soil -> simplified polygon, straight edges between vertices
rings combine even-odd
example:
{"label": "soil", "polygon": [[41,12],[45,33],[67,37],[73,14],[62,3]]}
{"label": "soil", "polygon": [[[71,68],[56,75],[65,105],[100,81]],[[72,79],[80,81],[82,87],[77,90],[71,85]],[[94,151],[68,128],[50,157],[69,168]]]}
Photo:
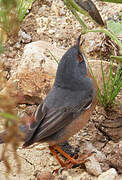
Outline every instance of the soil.
{"label": "soil", "polygon": [[[14,74],[19,63],[19,59],[22,55],[24,46],[29,43],[40,40],[44,40],[50,42],[63,49],[67,49],[74,44],[81,31],[81,27],[69,11],[64,6],[62,1],[56,1],[46,0],[40,1],[38,0],[32,4],[32,6],[23,21],[20,28],[22,32],[25,32],[30,38],[24,38],[21,33],[18,37],[15,42],[8,41],[5,53],[1,55],[1,61],[3,62],[7,80]],[[90,119],[89,123],[77,134],[70,138],[67,143],[61,145],[65,151],[72,155],[74,151],[79,155],[79,151],[81,154],[84,150],[88,150],[90,146],[96,149],[100,152],[105,155],[105,160],[100,163],[103,171],[110,169],[111,167],[116,169],[121,180],[122,170],[122,110],[120,104],[122,97],[122,91],[116,99],[116,103],[113,109],[106,111],[98,104]],[[17,163],[13,156],[11,146],[8,146],[7,156],[9,160],[12,170],[8,176],[10,180],[20,180],[24,179],[28,180],[45,179],[56,179],[60,180],[73,178],[77,180],[83,173],[83,176],[78,179],[89,180],[97,180],[97,177],[89,172],[83,164],[63,172],[56,173],[53,171],[61,167],[60,165],[50,152],[47,144],[41,144],[25,149],[20,147],[16,150],[21,163],[21,171],[17,173]],[[96,33],[91,33],[84,36],[86,40],[85,39],[84,51],[88,59],[100,59],[99,53],[102,46],[102,51],[103,59],[108,61],[112,47],[118,54],[118,50],[111,42],[104,34]],[[26,115],[24,114],[32,115],[38,105],[46,95],[51,87],[54,78],[42,71],[42,82],[40,85],[43,91],[39,92],[37,97],[34,93],[34,99],[29,99],[29,95],[24,99],[27,99],[19,104],[18,108],[18,113]],[[110,3],[97,2],[94,0],[94,2],[97,6],[105,22],[110,18],[117,19],[122,6]],[[5,166],[1,158],[0,165],[0,179],[2,180],[6,179],[7,172]],[[83,17],[90,29],[98,27],[87,18]],[[20,89],[24,84],[24,79],[28,78],[25,72],[22,76],[22,83]],[[5,145],[0,145],[0,152],[1,152]],[[32,83],[35,83],[32,77]],[[33,77],[33,74],[29,75]],[[38,77],[34,78],[38,80]]]}

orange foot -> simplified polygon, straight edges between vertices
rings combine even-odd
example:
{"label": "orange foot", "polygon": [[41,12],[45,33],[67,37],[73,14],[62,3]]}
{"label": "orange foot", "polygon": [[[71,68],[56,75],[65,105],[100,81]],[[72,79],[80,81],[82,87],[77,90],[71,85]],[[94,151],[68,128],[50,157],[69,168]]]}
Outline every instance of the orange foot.
{"label": "orange foot", "polygon": [[[87,158],[92,155],[92,152],[88,152],[88,153],[84,155],[81,155],[77,158],[79,159],[74,159],[77,157],[73,156],[75,157],[71,157],[61,149],[58,145],[53,145],[55,146],[51,146],[49,147],[51,152],[52,152],[52,153],[57,159],[63,168],[64,167],[66,169],[68,169],[72,167],[74,165],[82,164],[85,163]],[[68,159],[64,162],[61,160],[55,150],[56,150],[66,158]]]}

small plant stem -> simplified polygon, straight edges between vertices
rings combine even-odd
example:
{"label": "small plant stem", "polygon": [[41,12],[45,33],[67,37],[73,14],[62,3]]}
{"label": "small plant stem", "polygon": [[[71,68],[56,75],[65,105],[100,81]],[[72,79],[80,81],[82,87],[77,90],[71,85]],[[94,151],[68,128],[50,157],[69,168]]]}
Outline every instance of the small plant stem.
{"label": "small plant stem", "polygon": [[64,0],[64,3],[69,6],[69,5],[77,11],[86,16],[89,16],[88,12],[87,12],[78,5],[77,6],[77,2],[76,4],[74,0]]}
{"label": "small plant stem", "polygon": [[117,37],[106,29],[104,28],[99,29],[97,30],[98,29],[88,30],[88,32],[100,32],[104,33],[110,37],[119,47],[120,48],[120,52],[122,52],[122,44],[117,38]]}
{"label": "small plant stem", "polygon": [[99,103],[103,104],[103,96],[99,87],[96,79],[93,72],[91,67],[89,63],[88,63],[90,71],[91,74],[97,85],[97,90]]}
{"label": "small plant stem", "polygon": [[[110,96],[111,98],[112,95],[113,85],[112,80],[112,76],[113,76],[112,72],[113,62],[114,61],[110,60],[110,66],[109,70],[110,70],[107,83],[109,89],[111,90],[109,90]],[[109,88],[109,87],[110,87],[111,88]]]}
{"label": "small plant stem", "polygon": [[109,56],[113,59],[115,59],[121,63],[122,63],[122,56]]}
{"label": "small plant stem", "polygon": [[83,28],[83,33],[82,31],[83,34],[87,32],[88,31],[88,27],[87,26],[77,13],[76,10],[85,15],[86,13],[88,17],[88,13],[87,13],[83,10],[72,0],[64,0],[65,5],[66,3],[67,9],[68,7],[79,22]]}
{"label": "small plant stem", "polygon": [[122,4],[122,0],[101,0],[99,1],[106,2],[114,3],[118,3]]}
{"label": "small plant stem", "polygon": [[99,29],[88,30],[88,27],[87,26],[77,13],[76,11],[77,11],[86,16],[89,16],[89,14],[79,6],[75,2],[74,0],[64,0],[65,5],[66,3],[67,9],[68,7],[79,22],[83,28],[83,32],[82,33],[84,34],[88,32],[101,32],[106,34],[107,35],[117,44],[120,49],[120,56],[122,53],[122,44],[117,38],[115,34],[114,36],[114,34],[110,32],[106,29],[102,27],[103,28]]}
{"label": "small plant stem", "polygon": [[20,3],[18,7],[18,14],[20,15],[21,10],[23,2],[23,0],[17,2]]}
{"label": "small plant stem", "polygon": [[79,22],[83,28],[83,30],[82,34],[85,34],[88,30],[88,28],[84,22],[79,16],[76,11],[72,8],[71,10],[73,14]]}
{"label": "small plant stem", "polygon": [[49,49],[47,49],[50,54],[54,59],[57,64],[60,62],[57,60],[57,59],[52,53]]}

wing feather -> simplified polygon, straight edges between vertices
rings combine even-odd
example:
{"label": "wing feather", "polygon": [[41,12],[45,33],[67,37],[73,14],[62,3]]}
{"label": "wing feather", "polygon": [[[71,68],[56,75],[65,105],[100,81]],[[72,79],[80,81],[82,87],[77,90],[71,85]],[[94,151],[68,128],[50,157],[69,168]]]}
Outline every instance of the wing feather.
{"label": "wing feather", "polygon": [[47,108],[45,104],[40,104],[35,114],[35,122],[32,123],[29,130],[23,146],[25,147],[35,142],[41,141],[43,139],[50,136],[55,133],[57,132],[71,122],[77,116],[91,104],[92,100],[91,98],[88,98],[83,101],[82,102],[81,104],[72,106],[73,107],[64,107],[55,109],[51,108],[50,110]]}
{"label": "wing feather", "polygon": [[39,127],[43,120],[46,114],[47,109],[45,108],[44,110],[43,106],[43,103],[39,105],[35,114],[35,118],[33,119],[35,119],[32,124],[31,123],[27,134],[25,140],[25,144],[24,142],[23,147],[27,146],[25,145],[28,144],[29,140],[30,142],[33,137],[35,133],[37,128]]}

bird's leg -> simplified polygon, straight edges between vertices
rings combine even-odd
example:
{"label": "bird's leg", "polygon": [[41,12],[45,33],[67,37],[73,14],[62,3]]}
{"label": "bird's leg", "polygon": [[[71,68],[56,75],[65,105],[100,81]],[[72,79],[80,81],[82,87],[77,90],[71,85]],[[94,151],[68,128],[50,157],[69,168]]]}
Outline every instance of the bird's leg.
{"label": "bird's leg", "polygon": [[90,150],[87,154],[81,155],[80,156],[78,159],[75,159],[75,155],[73,158],[71,157],[61,149],[58,145],[54,145],[53,148],[54,149],[61,153],[65,158],[67,158],[66,162],[64,163],[63,164],[63,168],[64,166],[67,167],[68,163],[70,167],[70,164],[74,165],[78,164],[82,164],[85,163],[87,158],[92,155],[92,153]]}
{"label": "bird's leg", "polygon": [[[55,146],[49,146],[49,148],[51,152],[57,159],[62,167],[65,167],[65,169],[69,169],[73,166],[72,165],[71,161],[67,159],[64,163],[59,157],[55,150],[56,148],[53,147]],[[57,169],[53,172],[57,173],[58,173],[58,172],[60,168]],[[63,156],[65,154],[63,154],[60,152]],[[66,154],[63,150],[60,151],[64,152]],[[61,147],[59,147],[58,152],[60,148]],[[67,155],[70,157],[68,154]]]}
{"label": "bird's leg", "polygon": [[[78,165],[83,164],[86,162],[88,157],[92,155],[92,152],[88,152],[87,154],[82,154],[77,158],[79,159],[76,159],[76,155],[72,156],[74,157],[72,158],[76,160],[76,164],[74,165]],[[65,169],[69,169],[73,167],[74,163],[73,165],[72,162],[67,159],[65,163]]]}
{"label": "bird's leg", "polygon": [[[87,154],[81,155],[77,158],[79,159],[74,159],[77,157],[73,156],[75,157],[70,157],[70,155],[69,155],[61,149],[58,145],[56,145],[48,147],[50,148],[50,150],[52,153],[57,159],[63,168],[64,167],[66,168],[64,169],[69,169],[70,168],[74,165],[81,164],[85,163],[87,158],[92,155],[92,152],[88,152]],[[64,162],[61,160],[55,150],[56,150],[62,155],[66,158],[68,159]]]}
{"label": "bird's leg", "polygon": [[[66,158],[73,164],[78,164],[76,159],[75,159],[71,157],[69,156],[71,155],[69,155],[61,149],[58,145],[54,145],[53,148],[54,149],[58,151],[59,153],[60,151],[60,155],[61,154]],[[65,162],[64,164],[66,164]]]}
{"label": "bird's leg", "polygon": [[53,147],[54,146],[49,146],[49,148],[51,152],[57,159],[62,167],[65,167],[65,163],[61,160]]}
{"label": "bird's leg", "polygon": [[80,155],[77,160],[79,164],[85,163],[87,160],[87,158],[91,156],[94,152],[88,151],[87,153],[83,154]]}

